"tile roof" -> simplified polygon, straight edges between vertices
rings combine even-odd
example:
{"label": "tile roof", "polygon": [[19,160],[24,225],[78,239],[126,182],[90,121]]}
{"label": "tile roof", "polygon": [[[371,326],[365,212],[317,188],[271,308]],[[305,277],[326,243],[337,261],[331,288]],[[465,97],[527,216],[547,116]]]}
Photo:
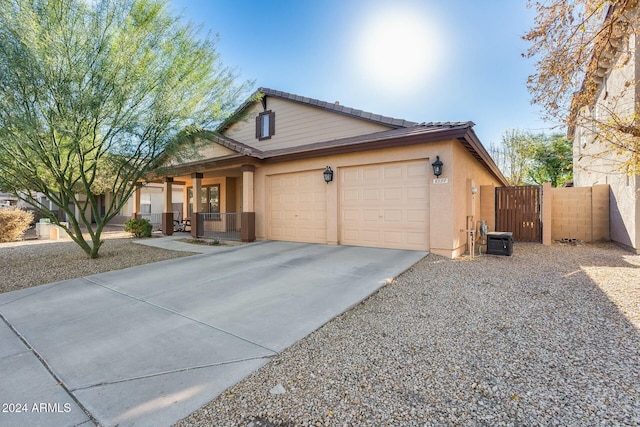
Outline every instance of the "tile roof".
{"label": "tile roof", "polygon": [[240,154],[261,159],[263,158],[262,151],[256,148],[240,142],[220,134],[216,132],[206,130],[199,133],[201,137],[209,140],[219,144],[236,152]]}
{"label": "tile roof", "polygon": [[[361,135],[286,148],[266,151],[263,152],[264,158],[275,157],[290,154],[308,152],[340,147],[351,147],[359,145],[366,145],[366,149],[374,148],[372,145],[376,143],[383,143],[387,144],[396,142],[400,145],[409,142],[413,138],[417,142],[426,142],[429,140],[439,140],[463,137],[466,133],[475,123],[468,121],[466,122],[433,122],[418,124],[411,127],[406,127]],[[401,138],[404,142],[399,142]]]}
{"label": "tile roof", "polygon": [[271,96],[296,102],[327,110],[360,119],[382,124],[390,127],[399,128],[410,127],[418,124],[411,121],[381,115],[341,105],[337,103],[333,103],[276,90],[261,87],[255,92],[264,94],[266,96]]}
{"label": "tile roof", "polygon": [[395,129],[351,137],[274,150],[264,151],[261,158],[267,161],[281,161],[291,157],[312,157],[324,155],[393,147],[456,139],[504,185],[508,185],[506,179],[482,144],[473,130],[474,123],[470,121],[464,122],[431,122],[418,124],[412,127]]}
{"label": "tile roof", "polygon": [[376,114],[341,105],[272,89],[261,87],[234,113],[234,117],[240,117],[244,111],[255,103],[257,94],[276,97],[356,118],[385,125],[393,129],[373,133],[273,150],[263,151],[222,135],[234,121],[230,120],[217,128],[216,132],[210,132],[208,137],[243,156],[266,161],[281,161],[291,157],[308,157],[333,153],[346,152],[415,144],[452,139],[457,139],[479,161],[483,164],[506,186],[506,180],[472,129],[475,124],[471,121],[457,122],[425,122],[419,123]]}

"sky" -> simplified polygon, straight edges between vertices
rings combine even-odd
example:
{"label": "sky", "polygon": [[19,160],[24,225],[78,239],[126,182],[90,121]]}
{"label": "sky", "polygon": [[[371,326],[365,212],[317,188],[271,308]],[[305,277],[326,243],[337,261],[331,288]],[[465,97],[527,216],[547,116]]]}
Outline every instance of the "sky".
{"label": "sky", "polygon": [[186,20],[201,26],[201,34],[218,35],[217,49],[223,63],[237,72],[241,81],[254,81],[253,89],[264,87],[331,102],[387,116],[419,122],[452,121],[474,121],[474,130],[486,148],[499,143],[505,129],[514,128],[536,132],[564,132],[563,128],[543,121],[540,108],[531,104],[526,85],[527,77],[535,72],[533,60],[521,57],[529,45],[520,38],[533,26],[534,11],[526,8],[526,0],[189,0],[171,0],[170,6]]}

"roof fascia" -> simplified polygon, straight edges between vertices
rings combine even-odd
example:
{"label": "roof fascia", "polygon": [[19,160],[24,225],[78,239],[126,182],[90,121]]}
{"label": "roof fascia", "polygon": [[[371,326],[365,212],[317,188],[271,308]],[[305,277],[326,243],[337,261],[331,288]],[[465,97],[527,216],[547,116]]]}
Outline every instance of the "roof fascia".
{"label": "roof fascia", "polygon": [[493,176],[499,180],[504,187],[509,185],[506,179],[489,154],[475,133],[472,128],[468,128],[463,138],[463,143],[469,152],[481,162]]}

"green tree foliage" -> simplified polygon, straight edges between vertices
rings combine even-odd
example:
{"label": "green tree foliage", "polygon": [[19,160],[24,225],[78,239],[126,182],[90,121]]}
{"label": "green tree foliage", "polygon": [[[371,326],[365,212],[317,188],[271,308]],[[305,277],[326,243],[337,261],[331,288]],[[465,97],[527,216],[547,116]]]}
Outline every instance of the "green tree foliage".
{"label": "green tree foliage", "polygon": [[545,182],[551,182],[554,187],[561,185],[572,178],[572,142],[568,140],[561,134],[548,135],[544,134],[537,134],[517,129],[507,129],[502,136],[502,142],[500,146],[491,146],[489,150],[494,160],[505,176],[510,186],[516,186],[536,184],[541,184]]}
{"label": "green tree foliage", "polygon": [[526,184],[532,164],[532,160],[534,156],[536,144],[539,137],[531,133],[517,129],[508,129],[503,132],[500,146],[491,145],[490,150],[492,157],[507,179],[510,186],[518,186]]}
{"label": "green tree foliage", "polygon": [[546,182],[550,182],[553,187],[557,187],[572,179],[572,142],[564,137],[562,134],[554,134],[550,136],[545,136],[537,142],[533,159],[533,163],[529,172],[529,177],[533,183],[540,184]]}
{"label": "green tree foliage", "polygon": [[[236,86],[234,73],[222,65],[215,49],[215,38],[197,38],[197,28],[172,14],[165,0],[0,0],[0,175],[0,188],[14,193],[43,212],[54,223],[59,224],[59,219],[42,206],[32,192],[41,192],[67,214],[70,224],[65,230],[90,258],[98,257],[103,227],[120,211],[135,188],[135,183],[145,178],[166,159],[195,148],[195,134],[224,120],[237,104],[237,100],[246,93],[247,84]],[[104,210],[104,215],[91,215],[98,211],[98,196],[106,192],[113,194]]]}

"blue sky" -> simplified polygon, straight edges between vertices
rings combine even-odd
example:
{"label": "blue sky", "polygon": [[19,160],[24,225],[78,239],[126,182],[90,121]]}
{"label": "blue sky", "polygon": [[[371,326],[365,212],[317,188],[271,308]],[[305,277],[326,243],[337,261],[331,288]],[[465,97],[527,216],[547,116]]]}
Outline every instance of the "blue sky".
{"label": "blue sky", "polygon": [[553,124],[542,121],[539,108],[531,105],[525,79],[534,72],[534,62],[521,56],[528,46],[520,37],[533,25],[534,12],[526,8],[524,0],[386,0],[171,0],[172,8],[186,18],[220,37],[217,48],[225,65],[236,69],[242,80],[255,80],[255,85],[319,99],[380,114],[415,121],[472,121],[476,123],[475,130],[486,147],[499,142],[502,132],[508,128],[550,132]]}

